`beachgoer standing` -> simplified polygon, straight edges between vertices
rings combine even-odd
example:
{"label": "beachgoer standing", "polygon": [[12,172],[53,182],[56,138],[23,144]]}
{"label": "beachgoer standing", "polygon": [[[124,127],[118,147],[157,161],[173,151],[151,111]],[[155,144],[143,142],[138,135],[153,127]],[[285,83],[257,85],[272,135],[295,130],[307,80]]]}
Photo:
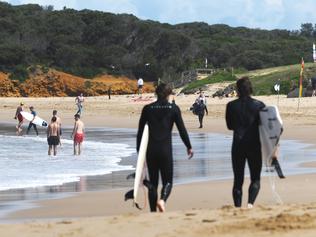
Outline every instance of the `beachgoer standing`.
{"label": "beachgoer standing", "polygon": [[138,88],[138,95],[142,95],[142,91],[144,83],[144,82],[142,78],[139,78],[137,82]]}
{"label": "beachgoer standing", "polygon": [[59,134],[61,137],[62,133],[62,125],[61,127],[62,123],[61,119],[58,115],[57,117],[57,113],[58,111],[57,110],[53,110],[53,117],[56,117],[56,123],[58,124],[59,128]]}
{"label": "beachgoer standing", "polygon": [[16,131],[17,129],[16,133],[17,135],[21,135],[22,131],[22,126],[24,118],[23,117],[21,113],[23,110],[24,103],[22,101],[18,107],[17,107],[14,119],[18,119],[18,125],[16,127]]}
{"label": "beachgoer standing", "polygon": [[83,110],[83,107],[84,97],[82,92],[80,95],[76,97],[75,101],[78,108],[78,110],[76,114],[77,114],[81,115]]}
{"label": "beachgoer standing", "polygon": [[204,100],[199,100],[198,102],[196,111],[197,113],[200,125],[199,128],[203,128],[203,120],[205,113],[205,111],[208,116],[208,112],[206,104],[205,105]]}
{"label": "beachgoer standing", "polygon": [[26,135],[27,133],[28,135],[31,128],[32,127],[33,127],[35,131],[37,136],[39,135],[36,124],[33,123],[34,120],[37,114],[36,111],[35,111],[33,106],[30,106],[29,110],[30,109],[32,116],[33,114],[33,119],[31,120],[27,129]]}
{"label": "beachgoer standing", "polygon": [[84,123],[80,120],[80,116],[81,115],[77,114],[73,117],[75,118],[75,122],[73,130],[71,137],[72,139],[73,137],[74,145],[74,155],[80,155],[81,153],[81,145],[83,141],[84,137]]}
{"label": "beachgoer standing", "polygon": [[49,146],[48,153],[49,157],[52,153],[52,149],[55,157],[57,154],[57,147],[60,143],[60,128],[57,121],[57,117],[55,116],[53,116],[49,125],[47,129],[47,141]]}
{"label": "beachgoer standing", "polygon": [[[137,152],[140,148],[140,144],[145,124],[147,123],[149,127],[149,138],[146,159],[150,181],[150,184],[148,188],[148,193],[151,212],[156,212],[158,207],[160,212],[165,212],[165,203],[170,195],[173,183],[173,166],[172,143],[172,129],[175,122],[181,137],[187,149],[187,154],[189,155],[189,159],[193,157],[193,153],[188,134],[183,121],[179,107],[176,104],[168,103],[169,97],[172,92],[171,88],[162,82],[156,89],[157,101],[144,107],[139,122],[139,126],[137,136]],[[158,202],[158,195],[157,191],[159,178],[159,172],[162,179],[162,187],[160,199]]]}
{"label": "beachgoer standing", "polygon": [[111,94],[112,92],[111,87],[109,87],[107,92],[108,94],[108,99],[111,100]]}
{"label": "beachgoer standing", "polygon": [[245,164],[247,160],[249,166],[251,183],[250,182],[248,197],[248,206],[250,209],[253,205],[259,192],[260,186],[260,179],[262,166],[261,145],[259,135],[259,112],[265,105],[260,101],[251,98],[252,90],[252,86],[248,77],[243,77],[237,81],[237,92],[239,98],[228,103],[226,110],[226,122],[228,129],[233,130],[232,159],[232,163],[234,176],[233,195],[234,203],[236,207],[241,207],[242,203],[242,188],[244,180],[244,174]]}

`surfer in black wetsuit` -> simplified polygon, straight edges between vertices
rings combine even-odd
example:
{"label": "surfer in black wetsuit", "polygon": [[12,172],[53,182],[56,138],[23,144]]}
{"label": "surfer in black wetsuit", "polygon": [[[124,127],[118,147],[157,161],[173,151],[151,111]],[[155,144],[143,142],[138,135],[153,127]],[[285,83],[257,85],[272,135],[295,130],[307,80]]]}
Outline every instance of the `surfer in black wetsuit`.
{"label": "surfer in black wetsuit", "polygon": [[[139,123],[139,127],[137,135],[137,151],[139,151],[141,139],[145,124],[147,123],[149,127],[149,138],[146,159],[150,181],[150,182],[147,186],[149,191],[148,193],[149,197],[150,209],[154,213],[158,208],[161,212],[165,211],[165,203],[171,192],[173,181],[173,167],[172,144],[172,131],[173,125],[175,122],[183,142],[187,148],[187,153],[189,156],[189,160],[193,155],[193,153],[188,134],[184,125],[179,107],[176,104],[168,102],[169,97],[172,92],[171,88],[167,85],[161,82],[156,89],[156,93],[158,98],[156,102],[146,105],[143,109]],[[160,200],[158,202],[158,196],[157,192],[159,177],[159,172],[161,176],[163,186],[161,192]]]}
{"label": "surfer in black wetsuit", "polygon": [[239,98],[227,104],[226,113],[226,121],[228,129],[233,130],[234,131],[232,149],[232,164],[234,175],[233,196],[235,207],[241,207],[242,201],[242,187],[244,180],[244,172],[246,160],[247,160],[250,172],[251,184],[250,182],[248,197],[248,208],[252,207],[259,192],[260,186],[260,179],[262,166],[261,147],[259,136],[259,111],[265,106],[262,102],[249,97],[252,93],[252,86],[249,78],[245,77],[237,80],[237,89]]}

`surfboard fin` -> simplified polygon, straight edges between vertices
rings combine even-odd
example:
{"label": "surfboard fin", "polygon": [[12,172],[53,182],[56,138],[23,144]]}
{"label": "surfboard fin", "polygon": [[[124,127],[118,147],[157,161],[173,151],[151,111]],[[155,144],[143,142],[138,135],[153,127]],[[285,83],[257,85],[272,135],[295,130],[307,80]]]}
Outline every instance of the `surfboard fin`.
{"label": "surfboard fin", "polygon": [[142,210],[142,208],[137,204],[139,203],[134,203],[134,205],[135,205],[137,209]]}
{"label": "surfboard fin", "polygon": [[129,191],[125,194],[125,201],[129,200],[130,199],[134,199],[134,195],[133,194],[134,190],[133,189]]}
{"label": "surfboard fin", "polygon": [[135,180],[135,177],[136,173],[134,173],[136,172],[132,173],[128,175],[127,175],[126,179],[128,180],[134,178]]}

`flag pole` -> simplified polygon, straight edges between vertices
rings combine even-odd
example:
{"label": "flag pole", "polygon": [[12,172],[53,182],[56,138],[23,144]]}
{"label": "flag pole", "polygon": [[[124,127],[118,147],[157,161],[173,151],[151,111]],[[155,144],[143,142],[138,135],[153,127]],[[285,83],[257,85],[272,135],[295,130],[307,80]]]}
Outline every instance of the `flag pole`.
{"label": "flag pole", "polygon": [[301,65],[300,75],[299,82],[299,92],[298,101],[298,105],[297,112],[299,111],[300,105],[300,98],[302,97],[303,87],[303,80],[304,64],[304,60],[302,56]]}

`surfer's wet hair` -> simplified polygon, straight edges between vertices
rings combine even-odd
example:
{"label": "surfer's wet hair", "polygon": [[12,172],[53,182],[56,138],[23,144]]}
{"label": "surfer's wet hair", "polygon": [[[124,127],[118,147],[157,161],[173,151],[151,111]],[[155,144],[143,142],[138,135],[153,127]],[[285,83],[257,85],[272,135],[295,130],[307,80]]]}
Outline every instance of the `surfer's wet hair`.
{"label": "surfer's wet hair", "polygon": [[253,92],[253,90],[251,82],[249,78],[247,77],[243,77],[239,79],[236,84],[237,84],[237,88],[238,96],[241,97],[246,97],[250,96]]}
{"label": "surfer's wet hair", "polygon": [[172,90],[170,86],[169,85],[164,83],[160,83],[156,88],[155,92],[159,100],[160,99],[167,99],[168,96],[172,94]]}
{"label": "surfer's wet hair", "polygon": [[57,110],[53,110],[53,115],[56,115],[57,114]]}
{"label": "surfer's wet hair", "polygon": [[51,121],[54,122],[58,121],[56,120],[58,119],[54,116],[55,117],[52,117]]}
{"label": "surfer's wet hair", "polygon": [[80,119],[80,114],[75,114],[74,117]]}

